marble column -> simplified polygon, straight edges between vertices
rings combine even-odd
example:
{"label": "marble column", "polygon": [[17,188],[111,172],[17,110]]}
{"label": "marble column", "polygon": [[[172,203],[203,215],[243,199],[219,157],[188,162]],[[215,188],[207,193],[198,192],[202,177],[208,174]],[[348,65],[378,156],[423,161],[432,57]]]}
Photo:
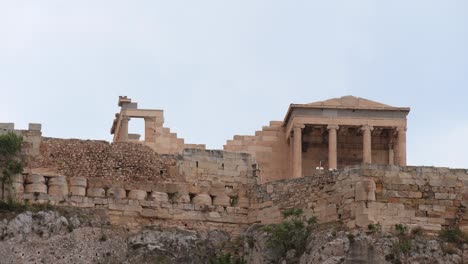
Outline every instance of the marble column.
{"label": "marble column", "polygon": [[298,178],[302,177],[302,129],[306,126],[302,125],[294,125],[293,130],[293,176],[294,178]]}
{"label": "marble column", "polygon": [[405,166],[407,165],[406,158],[406,127],[399,127],[397,128],[398,138],[398,165],[401,166]]}
{"label": "marble column", "polygon": [[371,137],[372,139],[371,133],[373,129],[373,127],[368,125],[365,125],[361,128],[363,132],[363,163],[372,163],[372,148]]}
{"label": "marble column", "polygon": [[128,140],[128,125],[130,118],[126,116],[123,116],[121,119],[121,123],[119,133],[120,142],[127,142]]}
{"label": "marble column", "polygon": [[329,170],[337,169],[337,131],[340,127],[337,125],[328,125],[327,127],[329,135],[328,137],[329,145],[328,156]]}
{"label": "marble column", "polygon": [[395,160],[394,153],[393,143],[389,143],[388,148],[388,158],[389,156],[388,163],[389,165],[393,165],[395,164]]}

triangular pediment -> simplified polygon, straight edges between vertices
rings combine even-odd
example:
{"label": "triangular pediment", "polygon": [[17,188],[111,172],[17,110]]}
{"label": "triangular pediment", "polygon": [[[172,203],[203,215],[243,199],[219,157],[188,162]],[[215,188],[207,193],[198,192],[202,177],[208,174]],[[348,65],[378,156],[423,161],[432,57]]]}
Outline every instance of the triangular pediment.
{"label": "triangular pediment", "polygon": [[344,97],[329,99],[324,101],[320,101],[307,104],[305,105],[308,106],[327,107],[336,107],[340,108],[344,107],[361,108],[371,108],[369,109],[378,108],[392,108],[392,106],[384,104],[370,100],[353,96],[344,96]]}

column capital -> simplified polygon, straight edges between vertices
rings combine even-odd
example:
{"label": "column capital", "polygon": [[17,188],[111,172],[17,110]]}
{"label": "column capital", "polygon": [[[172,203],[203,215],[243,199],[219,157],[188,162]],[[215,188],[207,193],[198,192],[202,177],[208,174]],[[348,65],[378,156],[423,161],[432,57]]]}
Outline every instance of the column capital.
{"label": "column capital", "polygon": [[407,131],[407,127],[397,127],[396,130],[398,132],[406,132]]}
{"label": "column capital", "polygon": [[339,128],[339,126],[337,125],[330,124],[327,126],[327,130],[332,130],[330,129],[338,130]]}
{"label": "column capital", "polygon": [[374,129],[374,127],[370,125],[367,124],[362,126],[361,127],[360,129],[364,131],[366,130],[373,131]]}
{"label": "column capital", "polygon": [[296,128],[303,129],[305,128],[305,125],[303,124],[293,124],[293,129],[298,129]]}

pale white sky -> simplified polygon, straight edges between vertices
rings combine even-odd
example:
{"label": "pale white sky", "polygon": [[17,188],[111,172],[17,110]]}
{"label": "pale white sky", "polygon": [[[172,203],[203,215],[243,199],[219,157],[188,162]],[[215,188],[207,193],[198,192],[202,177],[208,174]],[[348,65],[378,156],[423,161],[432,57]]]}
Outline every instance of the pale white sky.
{"label": "pale white sky", "polygon": [[[468,1],[443,0],[339,1],[276,1],[272,0],[208,1],[126,1],[106,0],[54,1],[50,0],[32,1],[0,0],[0,122],[16,122],[18,128],[25,128],[30,121],[43,123],[43,135],[53,137],[111,140],[109,131],[117,106],[117,95],[127,95],[139,103],[140,107],[165,109],[166,125],[189,143],[206,143],[209,148],[219,148],[235,134],[252,134],[271,120],[282,120],[290,103],[307,103],[351,94],[392,105],[411,107],[408,131],[408,160],[411,165],[432,165],[468,168],[466,153],[468,149]],[[142,122],[131,125],[132,132],[142,132]]]}

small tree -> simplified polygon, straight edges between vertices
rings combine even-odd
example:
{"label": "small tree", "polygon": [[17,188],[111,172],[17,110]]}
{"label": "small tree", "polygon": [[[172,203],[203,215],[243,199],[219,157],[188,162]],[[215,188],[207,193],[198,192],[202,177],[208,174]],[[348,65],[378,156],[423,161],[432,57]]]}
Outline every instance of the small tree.
{"label": "small tree", "polygon": [[270,234],[270,236],[267,241],[267,247],[277,253],[280,257],[284,257],[288,251],[295,250],[297,256],[301,255],[305,250],[307,239],[313,229],[317,224],[317,220],[314,216],[307,219],[303,214],[303,209],[292,208],[283,211],[282,214],[284,218],[284,221],[278,224],[266,225],[263,230]]}
{"label": "small tree", "polygon": [[5,133],[7,134],[0,135],[0,168],[2,168],[2,173],[1,178],[2,186],[7,186],[9,190],[7,199],[8,199],[9,204],[13,204],[13,199],[11,195],[11,191],[12,181],[11,177],[16,174],[23,172],[23,164],[22,160],[19,156],[20,149],[23,143],[23,137],[19,136],[12,132]]}

